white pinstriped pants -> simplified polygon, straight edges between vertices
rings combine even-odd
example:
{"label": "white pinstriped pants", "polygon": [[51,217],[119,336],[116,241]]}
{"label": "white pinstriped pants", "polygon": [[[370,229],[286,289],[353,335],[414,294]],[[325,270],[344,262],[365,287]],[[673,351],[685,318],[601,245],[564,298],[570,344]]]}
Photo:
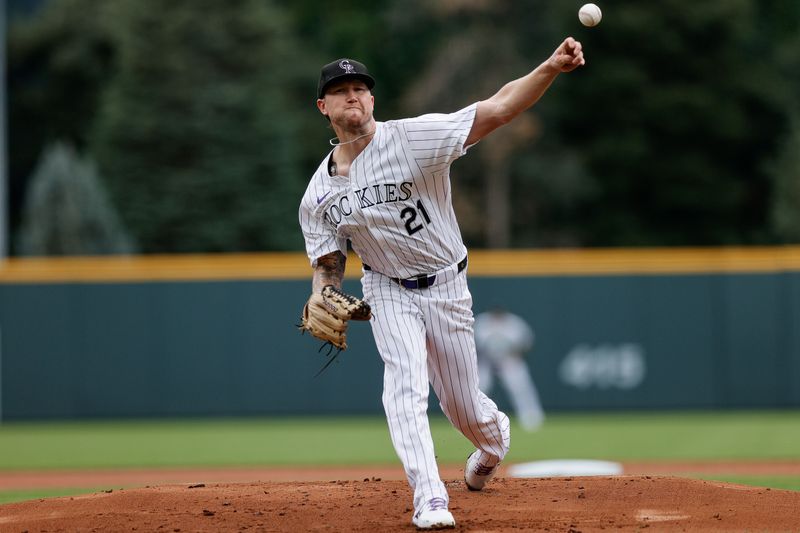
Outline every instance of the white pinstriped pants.
{"label": "white pinstriped pants", "polygon": [[414,493],[414,508],[419,509],[423,503],[434,497],[449,499],[438,470],[427,413],[430,382],[439,400],[442,410],[451,423],[482,453],[482,457],[490,462],[502,460],[510,447],[510,419],[478,388],[478,374],[473,329],[472,298],[467,286],[466,270],[458,273],[456,266],[438,272],[435,286],[424,289],[406,289],[376,271],[365,271],[362,283],[365,298],[372,307],[373,316],[371,324],[377,347],[385,364],[383,402],[392,441]]}

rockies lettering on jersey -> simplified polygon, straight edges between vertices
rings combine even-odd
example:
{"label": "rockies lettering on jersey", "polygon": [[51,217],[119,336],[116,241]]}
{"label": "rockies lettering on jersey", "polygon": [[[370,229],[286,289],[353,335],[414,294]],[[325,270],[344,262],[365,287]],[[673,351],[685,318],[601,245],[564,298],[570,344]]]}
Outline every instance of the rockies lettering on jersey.
{"label": "rockies lettering on jersey", "polygon": [[299,216],[306,243],[306,251],[312,263],[318,258],[336,251],[347,252],[347,239],[364,263],[389,276],[406,278],[424,272],[434,272],[455,264],[465,256],[466,252],[452,205],[450,178],[450,164],[468,150],[464,145],[474,120],[477,104],[473,104],[452,114],[430,114],[414,118],[376,123],[376,131],[372,140],[350,165],[349,176],[331,176],[328,170],[330,154],[324,159],[312,178],[301,203]]}
{"label": "rockies lettering on jersey", "polygon": [[[375,185],[371,188],[368,187],[355,191],[355,197],[361,209],[365,209],[386,203],[391,203],[408,200],[411,196],[411,189],[414,185],[410,182],[404,182],[399,184],[393,183],[389,183],[381,185]],[[325,220],[335,226],[338,226],[343,217],[349,217],[352,213],[350,196],[345,195],[333,202],[324,215]],[[398,189],[402,195],[398,197]]]}

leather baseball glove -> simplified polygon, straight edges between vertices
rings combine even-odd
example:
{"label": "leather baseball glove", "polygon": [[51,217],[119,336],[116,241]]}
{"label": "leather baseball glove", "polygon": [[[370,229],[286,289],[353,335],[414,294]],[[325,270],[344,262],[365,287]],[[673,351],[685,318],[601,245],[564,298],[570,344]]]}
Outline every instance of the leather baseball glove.
{"label": "leather baseball glove", "polygon": [[321,292],[312,294],[304,307],[300,325],[298,326],[302,333],[308,332],[315,337],[329,344],[341,350],[347,349],[346,338],[346,332],[349,320],[358,320],[363,321],[371,319],[371,308],[365,301],[345,293],[331,285],[326,285]]}

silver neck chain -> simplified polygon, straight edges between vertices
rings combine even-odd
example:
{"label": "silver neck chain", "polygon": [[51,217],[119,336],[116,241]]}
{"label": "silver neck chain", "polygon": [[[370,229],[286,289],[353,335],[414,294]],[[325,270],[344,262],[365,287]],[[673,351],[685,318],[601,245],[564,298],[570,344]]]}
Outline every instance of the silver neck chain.
{"label": "silver neck chain", "polygon": [[375,130],[357,137],[351,140],[342,142],[334,142],[338,141],[338,137],[330,138],[329,143],[330,145],[335,147],[349,144],[374,134]]}

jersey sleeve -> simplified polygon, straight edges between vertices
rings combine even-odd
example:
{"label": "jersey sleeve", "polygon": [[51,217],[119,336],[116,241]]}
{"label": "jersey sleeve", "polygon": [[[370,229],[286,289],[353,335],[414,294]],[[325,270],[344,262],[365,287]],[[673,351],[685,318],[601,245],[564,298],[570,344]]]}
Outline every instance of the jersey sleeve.
{"label": "jersey sleeve", "polygon": [[337,236],[333,227],[324,221],[324,211],[318,207],[312,196],[307,193],[301,202],[299,213],[299,219],[305,242],[306,251],[312,267],[316,267],[316,259],[334,252],[339,251],[347,255],[347,239]]}
{"label": "jersey sleeve", "polygon": [[456,159],[464,155],[469,147],[465,146],[465,142],[472,128],[476,114],[477,102],[456,112],[448,114],[429,114],[402,121],[404,128],[409,148],[417,161],[425,168],[436,167],[444,167],[450,164]]}

